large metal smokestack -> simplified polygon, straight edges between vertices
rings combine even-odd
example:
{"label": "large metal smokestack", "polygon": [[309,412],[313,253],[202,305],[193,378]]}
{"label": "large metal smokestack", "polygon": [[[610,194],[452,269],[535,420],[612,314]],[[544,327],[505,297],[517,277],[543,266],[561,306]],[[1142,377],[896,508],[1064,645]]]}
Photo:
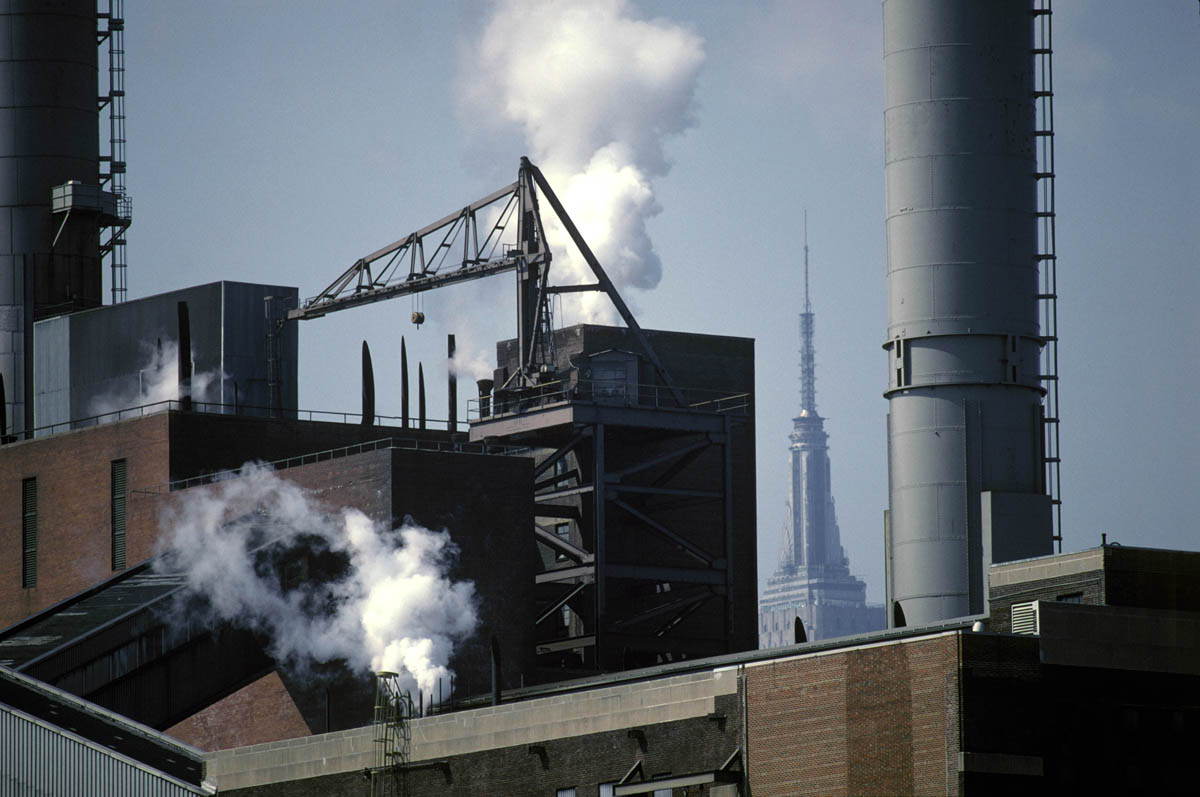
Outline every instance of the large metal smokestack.
{"label": "large metal smokestack", "polygon": [[1033,26],[1032,3],[1015,0],[885,0],[884,7],[886,221],[888,264],[888,370],[889,514],[886,549],[890,623],[917,624],[984,611],[987,564],[1052,552],[1050,503],[1044,484],[1039,353]]}
{"label": "large metal smokestack", "polygon": [[[0,369],[8,388],[6,410],[13,433],[32,430],[31,340],[26,340],[35,313],[39,317],[100,304],[100,270],[97,204],[99,173],[97,17],[95,0],[78,0],[47,3],[36,0],[13,0],[0,7],[0,85],[5,87],[0,104],[0,231]],[[64,212],[52,213],[52,188],[79,181],[58,199]]]}

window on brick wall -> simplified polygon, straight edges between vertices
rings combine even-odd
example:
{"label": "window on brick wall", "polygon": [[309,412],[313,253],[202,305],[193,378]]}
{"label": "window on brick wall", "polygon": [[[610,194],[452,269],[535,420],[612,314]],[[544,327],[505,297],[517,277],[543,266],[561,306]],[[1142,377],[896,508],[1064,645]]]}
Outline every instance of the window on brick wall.
{"label": "window on brick wall", "polygon": [[599,785],[599,797],[613,797],[617,783],[618,782],[613,782],[603,783]]}
{"label": "window on brick wall", "polygon": [[118,459],[111,462],[111,530],[112,570],[117,571],[126,569],[126,510],[127,492],[126,485],[127,463],[125,459]]}
{"label": "window on brick wall", "polygon": [[22,588],[28,588],[37,587],[37,510],[37,478],[23,479],[22,486]]}
{"label": "window on brick wall", "polygon": [[1069,594],[1059,595],[1056,598],[1056,602],[1072,603],[1077,604],[1083,604],[1083,592],[1074,592]]}
{"label": "window on brick wall", "polygon": [[568,787],[566,788],[561,788],[557,789],[556,793],[556,797],[576,797],[576,787]]}

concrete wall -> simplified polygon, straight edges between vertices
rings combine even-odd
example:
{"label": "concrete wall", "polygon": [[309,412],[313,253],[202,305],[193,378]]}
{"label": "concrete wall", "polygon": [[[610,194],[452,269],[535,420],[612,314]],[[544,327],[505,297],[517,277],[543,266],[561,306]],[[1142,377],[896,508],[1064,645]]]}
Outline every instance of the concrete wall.
{"label": "concrete wall", "polygon": [[[410,761],[419,764],[448,760],[449,770],[432,766],[412,770],[406,778],[413,793],[486,794],[553,793],[556,788],[578,786],[580,795],[595,794],[596,783],[617,781],[640,759],[648,776],[665,771],[682,772],[716,768],[738,747],[737,670],[717,670],[589,690],[413,720]],[[350,789],[355,782],[365,789],[361,769],[374,765],[374,731],[369,727],[337,733],[213,753],[208,760],[207,776],[225,793],[287,795],[313,793],[298,780],[324,777],[322,788]],[[646,746],[626,732],[630,727],[643,730]],[[530,745],[544,747],[545,765],[539,753],[529,751]],[[726,715],[723,723],[707,717],[718,711]]]}

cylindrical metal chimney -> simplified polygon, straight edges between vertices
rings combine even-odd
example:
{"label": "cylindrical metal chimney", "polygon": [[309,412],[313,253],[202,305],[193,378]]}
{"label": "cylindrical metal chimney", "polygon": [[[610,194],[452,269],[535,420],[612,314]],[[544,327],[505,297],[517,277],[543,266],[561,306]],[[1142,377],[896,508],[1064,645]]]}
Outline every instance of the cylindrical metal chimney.
{"label": "cylindrical metal chimney", "polygon": [[481,419],[491,414],[491,396],[494,385],[494,380],[485,378],[477,380],[477,385],[479,401],[479,416]]}
{"label": "cylindrical metal chimney", "polygon": [[987,566],[992,562],[1051,552],[1050,504],[1044,485],[1038,322],[1035,129],[1032,3],[1015,0],[884,0],[886,222],[888,270],[888,392],[889,517],[886,548],[890,623],[918,624],[985,611]]}
{"label": "cylindrical metal chimney", "polygon": [[[33,396],[25,336],[33,314],[38,316],[100,305],[99,223],[96,214],[75,213],[64,226],[62,214],[51,214],[51,189],[73,180],[95,187],[99,179],[97,15],[95,0],[10,0],[0,11],[0,80],[0,174],[0,258],[0,371],[6,380],[9,426],[15,433],[26,429],[27,400]],[[33,283],[26,287],[26,272]]]}

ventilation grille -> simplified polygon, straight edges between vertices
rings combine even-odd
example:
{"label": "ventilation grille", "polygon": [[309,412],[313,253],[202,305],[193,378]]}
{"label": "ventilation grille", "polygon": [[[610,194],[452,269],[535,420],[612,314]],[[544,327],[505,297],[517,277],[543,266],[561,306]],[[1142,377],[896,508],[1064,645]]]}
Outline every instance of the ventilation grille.
{"label": "ventilation grille", "polygon": [[127,464],[125,458],[111,462],[111,520],[112,542],[112,570],[117,571],[126,569],[126,478]]}
{"label": "ventilation grille", "polygon": [[1038,635],[1040,631],[1039,622],[1039,601],[1013,604],[1011,608],[1011,632],[1016,634]]}
{"label": "ventilation grille", "polygon": [[22,588],[33,588],[37,586],[37,545],[38,541],[37,492],[37,483],[36,478],[28,478],[23,480],[22,487]]}

